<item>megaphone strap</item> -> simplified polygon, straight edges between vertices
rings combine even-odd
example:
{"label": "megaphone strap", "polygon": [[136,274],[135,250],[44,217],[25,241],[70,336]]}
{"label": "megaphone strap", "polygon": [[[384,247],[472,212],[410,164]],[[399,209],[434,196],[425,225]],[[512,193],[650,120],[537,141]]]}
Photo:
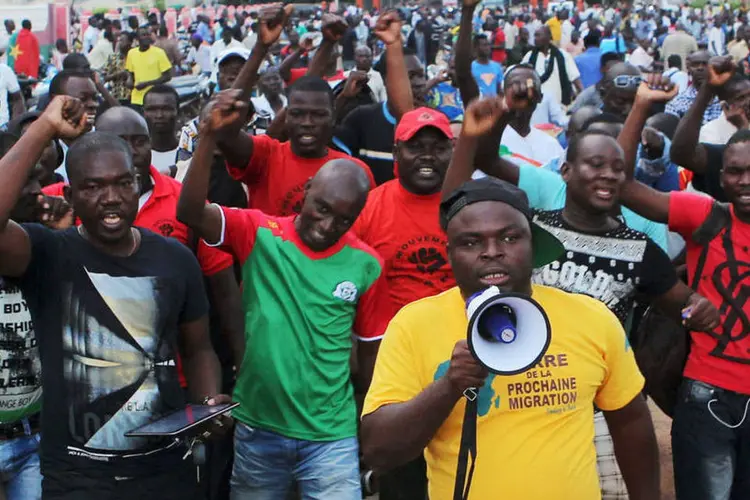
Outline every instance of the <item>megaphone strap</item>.
{"label": "megaphone strap", "polygon": [[[457,463],[456,479],[453,500],[468,500],[469,492],[473,476],[475,465],[477,452],[476,437],[477,415],[477,402],[476,398],[472,399],[467,398],[460,445]],[[471,455],[471,464],[469,468],[468,463],[469,455]],[[467,466],[468,468],[468,478],[467,475]]]}

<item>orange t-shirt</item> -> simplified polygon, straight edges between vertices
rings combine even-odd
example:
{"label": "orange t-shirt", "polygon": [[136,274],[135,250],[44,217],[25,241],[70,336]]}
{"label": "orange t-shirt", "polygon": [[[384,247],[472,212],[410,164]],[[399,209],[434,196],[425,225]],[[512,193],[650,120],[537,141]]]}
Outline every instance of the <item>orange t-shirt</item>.
{"label": "orange t-shirt", "polygon": [[347,159],[357,163],[366,173],[374,189],[375,183],[372,173],[365,163],[346,154],[329,148],[327,154],[320,158],[303,158],[292,153],[290,141],[280,142],[265,135],[250,137],[253,141],[253,154],[247,166],[242,169],[227,163],[228,171],[233,178],[246,184],[248,188],[249,208],[259,210],[269,215],[286,216],[300,212],[304,195],[305,184],[328,161],[336,159]]}
{"label": "orange t-shirt", "polygon": [[366,205],[353,227],[357,236],[380,253],[386,264],[385,275],[388,281],[394,314],[404,306],[416,300],[435,295],[455,286],[455,282],[446,252],[447,238],[439,224],[440,193],[424,196],[408,192],[401,184],[397,178],[383,184],[370,192]]}

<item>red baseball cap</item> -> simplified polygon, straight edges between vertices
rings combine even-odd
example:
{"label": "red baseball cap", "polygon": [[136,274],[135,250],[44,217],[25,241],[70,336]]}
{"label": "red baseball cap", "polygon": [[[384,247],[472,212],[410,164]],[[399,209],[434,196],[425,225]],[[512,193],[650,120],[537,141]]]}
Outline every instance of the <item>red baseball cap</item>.
{"label": "red baseball cap", "polygon": [[426,127],[433,127],[437,129],[450,139],[454,138],[447,116],[441,112],[427,107],[421,107],[405,113],[395,128],[395,141],[409,141],[417,132]]}

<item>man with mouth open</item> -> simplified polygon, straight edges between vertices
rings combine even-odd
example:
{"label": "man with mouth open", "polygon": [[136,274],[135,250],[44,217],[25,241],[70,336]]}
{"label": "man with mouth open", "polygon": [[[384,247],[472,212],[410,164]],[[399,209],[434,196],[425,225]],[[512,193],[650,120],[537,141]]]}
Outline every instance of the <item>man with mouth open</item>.
{"label": "man with mouth open", "polygon": [[[241,406],[232,414],[239,421],[235,431],[235,458],[231,486],[231,497],[284,500],[294,480],[298,484],[302,499],[350,500],[361,498],[356,413],[349,365],[353,333],[357,338],[357,386],[365,393],[379,344],[389,318],[390,304],[381,257],[349,231],[365,204],[372,180],[361,166],[351,160],[339,158],[325,163],[305,185],[299,215],[284,217],[273,216],[256,209],[245,210],[204,204],[209,184],[211,156],[220,131],[239,125],[248,105],[237,88],[218,94],[205,110],[200,120],[201,138],[184,182],[177,216],[208,243],[230,251],[242,265],[246,344],[234,394]],[[290,95],[290,118],[309,111],[293,111],[305,102],[302,91]]]}
{"label": "man with mouth open", "polygon": [[[641,393],[643,382],[619,321],[602,303],[587,297],[531,283],[532,270],[550,263],[564,253],[563,245],[550,233],[534,223],[525,193],[510,184],[490,177],[462,183],[470,177],[477,138],[491,130],[500,112],[483,101],[474,101],[466,110],[463,126],[444,185],[439,219],[448,236],[448,254],[458,287],[408,305],[394,316],[384,337],[363,411],[361,434],[364,460],[381,471],[413,459],[424,451],[428,466],[430,500],[452,499],[464,408],[463,391],[478,387],[477,454],[471,489],[471,498],[494,498],[502,489],[502,497],[535,500],[565,497],[583,500],[599,500],[600,494],[596,471],[593,416],[594,404],[603,409],[616,439],[618,457],[630,464],[628,477],[632,500],[655,500],[659,499],[658,452],[649,412]],[[501,377],[489,374],[472,355],[467,343],[466,299],[491,286],[532,297],[543,308],[551,323],[552,339],[544,358],[526,373]],[[541,479],[529,482],[530,469]]]}
{"label": "man with mouth open", "polygon": [[[700,331],[710,330],[718,321],[718,311],[709,302],[678,279],[674,267],[666,253],[644,234],[634,230],[614,216],[619,205],[619,193],[625,181],[625,155],[614,138],[601,132],[584,132],[573,139],[560,173],[567,184],[565,206],[558,210],[538,210],[534,212],[534,222],[557,237],[564,245],[566,252],[551,262],[534,270],[532,277],[534,283],[586,295],[603,303],[627,329],[637,293],[641,293],[667,314],[681,321],[689,311],[689,325]],[[606,416],[597,411],[595,417],[598,464],[603,499],[627,498],[629,486],[623,479],[612,451],[612,440],[607,429]],[[449,183],[457,183],[472,176],[474,161],[473,151],[455,151]],[[498,99],[491,109],[498,109],[500,129],[508,106],[526,106],[530,89],[520,86],[509,89],[508,100]],[[507,177],[508,170],[519,168],[498,157],[494,165],[487,165],[486,170],[489,174]],[[648,98],[654,101],[669,99],[671,93],[658,86],[662,82],[654,81],[655,90],[649,89]],[[499,133],[497,126],[493,133]]]}
{"label": "man with mouth open", "polygon": [[180,243],[132,226],[138,210],[138,177],[128,144],[115,135],[95,131],[76,140],[68,154],[70,201],[82,225],[57,232],[35,224],[18,224],[8,218],[37,160],[52,137],[78,137],[86,126],[86,110],[79,100],[58,96],[0,161],[0,176],[5,180],[0,189],[0,275],[13,280],[25,295],[39,342],[42,365],[44,439],[40,449],[44,499],[67,500],[146,498],[193,499],[197,493],[195,466],[183,459],[185,448],[173,440],[126,438],[125,433],[186,404],[176,370],[177,355],[181,355],[192,402],[223,403],[230,399],[220,393],[219,364],[210,342],[207,325],[207,306],[200,270],[192,254]]}

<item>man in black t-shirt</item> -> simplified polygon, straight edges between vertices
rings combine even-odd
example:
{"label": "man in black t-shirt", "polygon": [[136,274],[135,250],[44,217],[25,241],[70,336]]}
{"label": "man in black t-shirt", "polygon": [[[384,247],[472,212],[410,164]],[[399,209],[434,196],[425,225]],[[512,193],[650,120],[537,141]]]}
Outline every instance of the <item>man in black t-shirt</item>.
{"label": "man in black t-shirt", "polygon": [[26,297],[40,346],[44,400],[42,415],[44,437],[41,449],[44,499],[67,500],[153,498],[183,500],[197,497],[195,468],[182,458],[186,450],[177,441],[125,437],[125,433],[186,404],[175,369],[179,351],[193,402],[226,402],[230,398],[219,394],[219,366],[207,332],[207,304],[200,271],[192,253],[180,243],[132,226],[138,209],[138,183],[128,144],[118,137],[96,131],[79,138],[69,149],[70,201],[82,226],[56,232],[36,224],[18,224],[9,220],[10,212],[38,156],[54,136],[77,137],[87,123],[82,104],[74,98],[59,96],[0,161],[0,200],[0,274],[14,280]]}
{"label": "man in black t-shirt", "polygon": [[710,61],[706,84],[702,85],[694,101],[681,121],[675,133],[670,151],[671,161],[694,173],[692,183],[694,188],[707,194],[721,202],[729,202],[720,181],[725,145],[699,143],[699,134],[704,113],[714,96],[726,101],[750,107],[750,82],[738,72],[736,74],[734,64],[730,57],[713,57]]}

